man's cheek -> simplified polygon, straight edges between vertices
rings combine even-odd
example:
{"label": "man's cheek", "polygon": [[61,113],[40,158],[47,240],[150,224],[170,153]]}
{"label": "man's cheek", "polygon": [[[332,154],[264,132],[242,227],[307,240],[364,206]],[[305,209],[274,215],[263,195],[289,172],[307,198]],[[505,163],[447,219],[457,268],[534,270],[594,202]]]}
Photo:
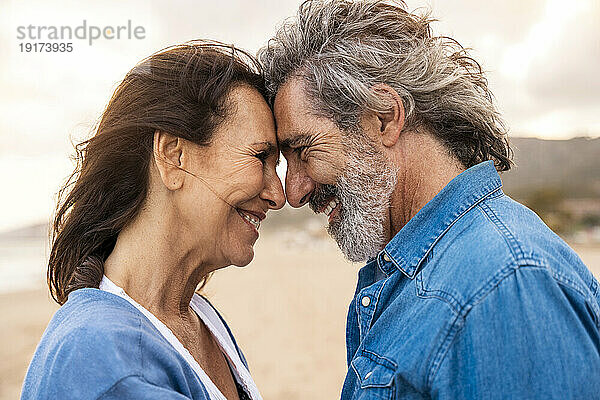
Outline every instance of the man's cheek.
{"label": "man's cheek", "polygon": [[331,160],[327,160],[314,158],[314,159],[308,161],[308,172],[315,182],[323,184],[335,185],[342,174],[343,174],[344,170],[342,166],[335,165]]}

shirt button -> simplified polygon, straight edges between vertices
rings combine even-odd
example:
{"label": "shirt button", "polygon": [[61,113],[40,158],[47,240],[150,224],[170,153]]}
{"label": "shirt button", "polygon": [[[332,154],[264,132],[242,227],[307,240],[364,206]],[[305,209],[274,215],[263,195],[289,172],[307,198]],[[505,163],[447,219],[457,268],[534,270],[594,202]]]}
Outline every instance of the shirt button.
{"label": "shirt button", "polygon": [[366,296],[364,296],[361,301],[361,303],[364,307],[368,307],[370,305],[371,301],[370,297]]}
{"label": "shirt button", "polygon": [[391,260],[389,256],[388,257],[387,253],[385,253],[383,254],[383,258],[386,262],[390,262]]}

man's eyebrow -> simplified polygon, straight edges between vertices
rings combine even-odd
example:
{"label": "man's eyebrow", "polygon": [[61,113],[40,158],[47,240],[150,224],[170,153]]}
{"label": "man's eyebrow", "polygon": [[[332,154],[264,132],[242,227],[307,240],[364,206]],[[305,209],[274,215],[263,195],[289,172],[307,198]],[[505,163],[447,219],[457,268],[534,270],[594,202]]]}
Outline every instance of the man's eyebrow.
{"label": "man's eyebrow", "polygon": [[301,133],[283,140],[279,142],[279,146],[282,152],[283,151],[301,146],[310,143],[312,135],[305,133]]}

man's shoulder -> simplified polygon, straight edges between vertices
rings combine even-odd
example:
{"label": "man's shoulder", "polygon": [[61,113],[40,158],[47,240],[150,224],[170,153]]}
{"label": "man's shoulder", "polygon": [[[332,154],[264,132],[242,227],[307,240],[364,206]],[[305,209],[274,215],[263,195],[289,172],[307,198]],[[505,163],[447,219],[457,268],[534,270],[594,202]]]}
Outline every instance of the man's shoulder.
{"label": "man's shoulder", "polygon": [[458,313],[466,309],[478,298],[493,290],[504,279],[523,267],[541,268],[556,281],[565,280],[573,282],[583,290],[597,291],[596,281],[576,254],[568,245],[548,228],[534,212],[500,192],[499,194],[481,202],[456,221],[439,240],[435,245],[417,277],[422,293],[436,293],[438,297],[452,304],[454,310]]}

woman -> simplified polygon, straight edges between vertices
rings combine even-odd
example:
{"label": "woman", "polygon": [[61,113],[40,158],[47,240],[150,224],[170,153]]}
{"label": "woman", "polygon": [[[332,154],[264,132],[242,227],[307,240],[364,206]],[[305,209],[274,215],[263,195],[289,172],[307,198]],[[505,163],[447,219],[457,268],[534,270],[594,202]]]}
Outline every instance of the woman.
{"label": "woman", "polygon": [[269,209],[280,209],[284,203],[283,189],[275,171],[278,154],[272,115],[263,97],[263,84],[257,63],[248,54],[214,42],[194,42],[164,50],[146,59],[129,72],[112,97],[92,138],[78,147],[79,167],[62,190],[54,224],[54,235],[47,276],[52,296],[62,306],[51,320],[33,358],[23,385],[22,399],[261,399],[244,359],[224,321],[204,298],[194,293],[210,272],[229,265],[244,266],[251,261],[260,223]]}

